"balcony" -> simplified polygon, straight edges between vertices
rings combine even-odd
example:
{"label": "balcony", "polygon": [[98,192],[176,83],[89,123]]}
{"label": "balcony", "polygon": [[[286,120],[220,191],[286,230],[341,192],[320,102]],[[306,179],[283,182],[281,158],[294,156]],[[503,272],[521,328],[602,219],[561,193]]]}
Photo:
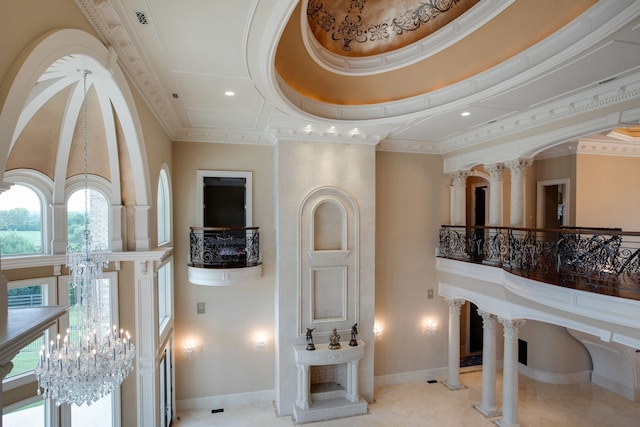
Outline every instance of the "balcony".
{"label": "balcony", "polygon": [[188,275],[190,283],[198,285],[211,286],[222,286],[243,283],[261,277],[262,267],[258,227],[190,227],[190,258],[188,266]]}
{"label": "balcony", "polygon": [[439,237],[438,257],[499,267],[513,274],[549,284],[588,292],[640,301],[640,232],[624,232],[620,229],[571,227],[556,229],[530,229],[526,228],[442,226]]}

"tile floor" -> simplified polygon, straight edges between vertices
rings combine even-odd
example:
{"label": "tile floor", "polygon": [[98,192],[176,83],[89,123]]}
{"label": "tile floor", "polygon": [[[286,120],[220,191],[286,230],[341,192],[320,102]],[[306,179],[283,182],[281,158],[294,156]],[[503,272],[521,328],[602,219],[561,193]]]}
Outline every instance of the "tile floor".
{"label": "tile floor", "polygon": [[[382,427],[467,426],[472,427],[495,426],[495,419],[488,419],[474,409],[474,405],[481,401],[481,370],[461,373],[460,379],[467,389],[451,391],[440,383],[432,384],[421,382],[382,386],[375,389],[375,402],[369,405],[369,413],[362,416],[305,424],[310,427]],[[640,426],[640,403],[635,403],[592,384],[568,385],[552,385],[535,381],[521,375],[519,379],[519,420],[522,427],[623,427]],[[227,427],[286,427],[296,425],[290,417],[277,417],[271,402],[253,405],[224,408],[224,412],[213,414],[204,411],[180,413],[174,425],[180,427],[222,426]],[[498,392],[497,403],[501,405],[501,384],[499,376],[497,387]]]}

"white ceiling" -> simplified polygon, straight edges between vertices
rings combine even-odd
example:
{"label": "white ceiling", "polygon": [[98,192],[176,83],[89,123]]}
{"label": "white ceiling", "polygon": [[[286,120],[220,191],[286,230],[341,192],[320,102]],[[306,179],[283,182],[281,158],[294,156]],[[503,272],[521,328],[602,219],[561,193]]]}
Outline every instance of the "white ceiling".
{"label": "white ceiling", "polygon": [[[578,121],[620,104],[620,122],[634,124],[640,119],[640,2],[631,0],[602,1],[556,34],[493,68],[454,85],[410,99],[380,105],[337,108],[306,99],[279,80],[273,64],[278,38],[298,1],[292,0],[192,0],[179,2],[174,0],[115,0],[100,2],[76,1],[107,44],[113,46],[124,69],[141,92],[171,138],[175,140],[269,144],[277,138],[333,138],[337,140],[379,144],[380,149],[447,154],[481,144],[486,144],[535,128],[543,131],[567,120]],[[582,135],[577,134],[552,143],[573,143]],[[148,23],[142,25],[135,12],[143,12]],[[234,98],[223,95],[226,90],[235,91]],[[462,110],[472,112],[469,117],[460,117]],[[606,128],[599,140],[606,141]]]}

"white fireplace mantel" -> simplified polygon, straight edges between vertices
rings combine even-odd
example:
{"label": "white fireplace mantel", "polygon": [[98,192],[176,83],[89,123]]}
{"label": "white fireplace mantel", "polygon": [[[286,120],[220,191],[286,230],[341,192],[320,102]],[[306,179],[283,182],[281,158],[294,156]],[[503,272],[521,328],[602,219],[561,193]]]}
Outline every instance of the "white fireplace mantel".
{"label": "white fireplace mantel", "polygon": [[[367,414],[367,402],[360,398],[358,386],[358,362],[364,356],[365,344],[363,340],[358,340],[358,346],[350,346],[348,341],[341,342],[341,349],[329,349],[327,344],[316,344],[316,350],[310,351],[306,349],[306,345],[299,345],[294,347],[295,357],[297,368],[297,398],[294,407],[295,420],[300,423],[317,421],[349,416]],[[339,364],[347,364],[347,384],[341,396],[333,396],[325,398],[312,399],[311,393],[310,366],[338,365]]]}

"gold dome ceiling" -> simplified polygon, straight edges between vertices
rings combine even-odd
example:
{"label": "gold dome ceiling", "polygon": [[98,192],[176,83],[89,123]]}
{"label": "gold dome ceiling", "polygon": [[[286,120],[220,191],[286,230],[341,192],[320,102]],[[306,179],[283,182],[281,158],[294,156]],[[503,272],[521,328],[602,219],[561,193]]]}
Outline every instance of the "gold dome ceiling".
{"label": "gold dome ceiling", "polygon": [[431,34],[454,20],[476,4],[480,0],[403,0],[390,2],[386,0],[309,0],[307,4],[307,21],[313,35],[324,48],[338,55],[356,57],[380,54],[404,47]]}
{"label": "gold dome ceiling", "polygon": [[[308,26],[315,9],[309,4],[322,5],[317,15],[322,15],[325,8],[328,15],[330,7],[357,8],[360,3],[366,11],[375,4],[377,8],[392,7],[387,12],[377,11],[378,23],[383,15],[388,19],[412,8],[407,5],[434,4],[438,0],[412,0],[390,2],[381,0],[310,0],[298,4],[282,34],[275,57],[275,67],[282,81],[295,92],[308,99],[334,105],[370,105],[416,97],[462,81],[500,64],[548,37],[569,23],[594,4],[597,0],[577,0],[567,1],[547,0],[526,0],[510,2],[507,7],[486,23],[454,43],[430,56],[398,68],[359,76],[338,73],[329,69],[315,59],[303,42],[305,31],[313,31]],[[408,50],[416,43],[421,43],[438,33],[437,26],[451,26],[437,22],[437,17],[433,25],[423,30],[431,34],[410,34],[415,39],[403,48]],[[330,43],[346,58],[344,47],[345,41],[338,36]],[[353,56],[357,46],[369,44],[351,41],[347,53]],[[454,5],[453,9],[465,3],[468,14],[474,10],[474,4],[467,4],[462,0]],[[395,51],[382,53],[376,56],[390,55],[388,61],[393,63],[393,54],[402,48],[395,45]],[[336,17],[335,29],[348,18]],[[358,59],[373,58],[374,53],[370,52]],[[476,2],[475,7],[483,6],[483,2]],[[302,5],[307,5],[306,11],[300,9]],[[461,19],[467,14],[463,13],[457,18]],[[381,45],[377,49],[390,49]],[[456,18],[450,24],[456,25]],[[314,27],[322,26],[316,23]]]}

